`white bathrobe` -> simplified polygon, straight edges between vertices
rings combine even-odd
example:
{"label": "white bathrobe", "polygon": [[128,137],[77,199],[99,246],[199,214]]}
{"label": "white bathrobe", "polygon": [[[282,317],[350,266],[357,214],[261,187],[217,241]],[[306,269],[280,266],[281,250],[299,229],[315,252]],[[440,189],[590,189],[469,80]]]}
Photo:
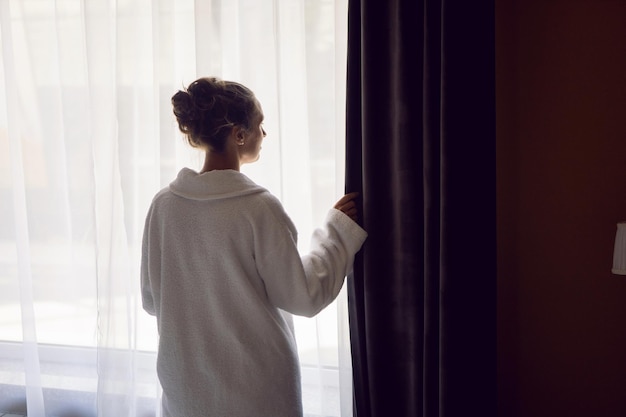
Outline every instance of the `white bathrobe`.
{"label": "white bathrobe", "polygon": [[157,318],[159,337],[157,371],[163,390],[163,417],[297,417],[302,415],[299,364],[290,316],[280,311],[312,317],[335,299],[367,234],[347,216],[338,210],[331,209],[323,227],[314,232],[310,253],[302,256],[298,253],[296,229],[278,200],[237,170],[221,170],[200,174],[184,168],[172,183],[156,195],[148,212],[144,232],[141,272],[143,308]]}

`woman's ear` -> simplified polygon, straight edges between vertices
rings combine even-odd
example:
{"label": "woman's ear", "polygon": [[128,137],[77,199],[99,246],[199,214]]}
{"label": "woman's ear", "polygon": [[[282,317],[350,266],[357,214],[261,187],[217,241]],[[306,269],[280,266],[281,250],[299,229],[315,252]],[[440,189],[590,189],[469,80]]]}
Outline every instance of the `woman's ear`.
{"label": "woman's ear", "polygon": [[237,145],[242,145],[244,144],[245,134],[245,130],[241,127],[236,125],[233,129],[233,135]]}

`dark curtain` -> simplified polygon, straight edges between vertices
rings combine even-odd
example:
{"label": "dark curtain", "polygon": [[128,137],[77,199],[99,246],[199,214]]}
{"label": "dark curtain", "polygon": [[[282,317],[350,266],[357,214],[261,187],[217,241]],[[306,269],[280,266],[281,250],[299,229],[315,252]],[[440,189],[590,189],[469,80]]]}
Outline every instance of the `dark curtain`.
{"label": "dark curtain", "polygon": [[360,417],[443,416],[496,416],[496,301],[494,1],[440,0],[349,0],[346,189],[361,192],[361,222],[370,235],[355,262],[354,273],[348,283],[355,400],[354,415]]}

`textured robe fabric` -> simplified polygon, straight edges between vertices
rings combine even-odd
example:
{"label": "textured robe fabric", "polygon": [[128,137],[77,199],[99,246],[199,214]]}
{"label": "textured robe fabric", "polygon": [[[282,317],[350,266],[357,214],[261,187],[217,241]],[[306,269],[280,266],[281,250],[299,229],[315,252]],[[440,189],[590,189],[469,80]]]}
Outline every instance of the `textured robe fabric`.
{"label": "textured robe fabric", "polygon": [[171,184],[155,195],[147,216],[144,231],[141,271],[141,289],[144,310],[157,317],[159,336],[157,371],[163,390],[163,417],[206,417],[213,416],[296,417],[302,415],[299,363],[290,315],[283,312],[312,317],[334,300],[351,268],[355,253],[360,249],[368,234],[340,210],[331,209],[322,227],[314,232],[309,253],[301,256],[298,251],[296,229],[278,200],[237,170],[220,170],[199,174],[185,167]]}

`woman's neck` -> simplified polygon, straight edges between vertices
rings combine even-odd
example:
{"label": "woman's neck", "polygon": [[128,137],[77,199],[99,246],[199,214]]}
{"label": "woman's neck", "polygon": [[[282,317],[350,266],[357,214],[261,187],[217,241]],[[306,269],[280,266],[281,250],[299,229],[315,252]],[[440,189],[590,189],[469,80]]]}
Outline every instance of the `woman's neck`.
{"label": "woman's neck", "polygon": [[207,150],[205,154],[205,159],[203,167],[200,173],[216,170],[233,170],[240,171],[240,163],[239,156],[236,150],[229,147],[222,152],[219,152],[211,150]]}

